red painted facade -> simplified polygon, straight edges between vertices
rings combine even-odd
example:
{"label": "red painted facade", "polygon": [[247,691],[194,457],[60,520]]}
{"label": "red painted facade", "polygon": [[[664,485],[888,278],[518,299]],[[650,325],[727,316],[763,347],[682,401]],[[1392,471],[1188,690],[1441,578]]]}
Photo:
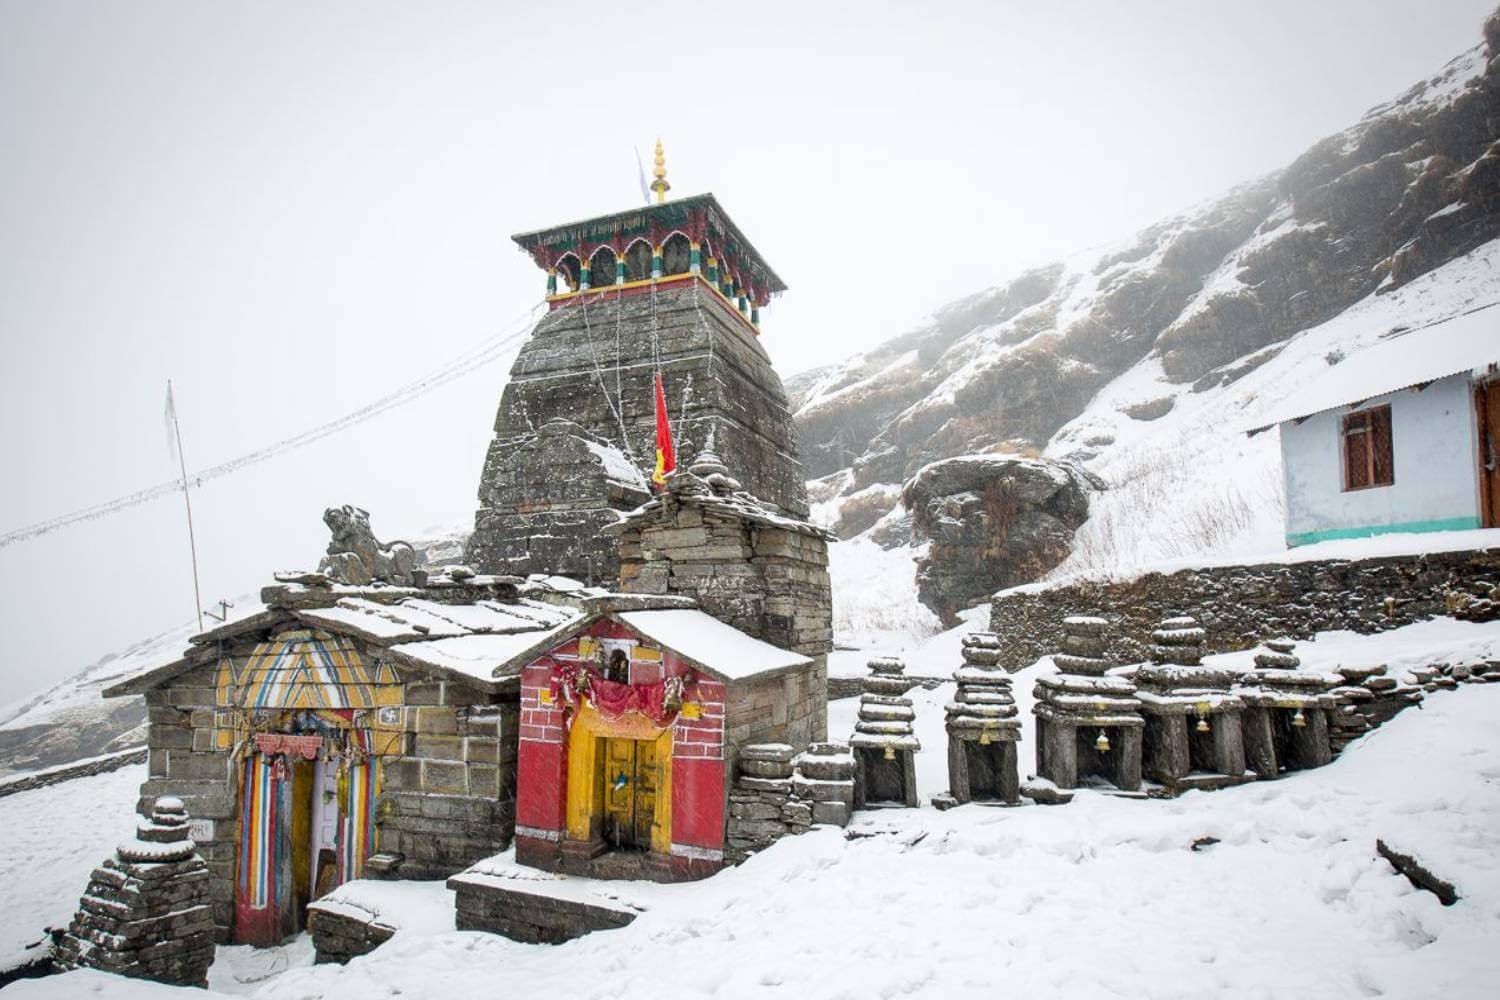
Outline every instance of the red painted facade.
{"label": "red painted facade", "polygon": [[571,853],[600,850],[600,846],[571,841],[568,834],[569,770],[568,750],[572,720],[589,695],[581,694],[570,704],[569,675],[592,661],[580,653],[580,641],[630,650],[629,684],[645,698],[645,689],[675,677],[682,680],[681,705],[658,725],[639,709],[626,710],[618,720],[639,733],[655,734],[657,740],[670,728],[670,854],[653,853],[654,861],[674,877],[689,878],[709,875],[721,867],[726,828],[725,715],[726,686],[679,659],[673,650],[663,648],[619,622],[603,618],[533,661],[521,671],[516,847],[519,861],[555,871]]}

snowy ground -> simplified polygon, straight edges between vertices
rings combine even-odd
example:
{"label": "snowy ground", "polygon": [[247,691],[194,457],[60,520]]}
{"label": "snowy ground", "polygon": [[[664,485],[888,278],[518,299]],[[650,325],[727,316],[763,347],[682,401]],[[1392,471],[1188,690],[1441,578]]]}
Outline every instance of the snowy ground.
{"label": "snowy ground", "polygon": [[[1328,769],[1170,801],[1139,801],[1082,791],[1071,806],[870,811],[859,814],[849,832],[820,828],[700,884],[650,887],[650,910],[629,927],[556,947],[524,945],[479,933],[439,932],[420,920],[374,954],[344,967],[307,967],[304,952],[254,994],[268,1000],[386,996],[558,995],[572,997],[960,997],[1032,992],[1050,996],[1491,997],[1500,961],[1500,747],[1493,720],[1500,714],[1500,685],[1469,685],[1435,695],[1353,746]],[[1298,648],[1309,668],[1386,662],[1394,672],[1423,661],[1500,655],[1500,627],[1438,620],[1375,637],[1332,632]],[[198,996],[91,973],[10,986],[15,998],[93,996],[122,1000]],[[16,803],[42,791],[0,800],[0,830],[24,818],[41,829],[30,865],[44,868],[47,837],[87,794],[87,782],[73,782],[13,813]],[[924,799],[946,786],[941,708],[952,688],[914,691],[921,740],[918,776]],[[1464,895],[1451,909],[1412,887],[1373,852],[1376,836],[1418,855]],[[956,631],[912,649],[908,660],[922,673],[947,673],[956,665]],[[1017,675],[1015,688],[1030,741],[1030,688],[1046,659]],[[244,967],[254,956],[222,948],[211,996],[220,995],[229,961]],[[832,705],[831,732],[848,732],[855,701]],[[82,885],[54,890],[63,909]],[[440,882],[409,890],[444,897]],[[1190,848],[1202,836],[1221,841],[1204,851]]]}
{"label": "snowy ground", "polygon": [[134,809],[146,769],[141,763],[104,774],[19,793],[0,798],[0,885],[4,885],[4,906],[0,908],[0,966],[25,947],[42,940],[46,926],[67,926],[92,872],[113,851],[116,844],[134,836],[137,819]]}

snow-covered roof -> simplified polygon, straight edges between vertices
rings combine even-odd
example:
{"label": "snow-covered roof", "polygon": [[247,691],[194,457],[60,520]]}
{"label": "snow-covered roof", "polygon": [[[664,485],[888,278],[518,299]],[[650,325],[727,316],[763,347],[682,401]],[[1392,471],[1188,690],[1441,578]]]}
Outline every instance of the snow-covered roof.
{"label": "snow-covered roof", "polygon": [[389,648],[388,654],[396,663],[467,677],[488,685],[517,675],[519,668],[503,669],[521,659],[538,645],[549,646],[554,638],[561,642],[561,634],[577,621],[579,616],[572,616],[563,625],[546,632],[535,630],[505,634],[472,634],[434,639],[429,641],[408,642]]}
{"label": "snow-covered roof", "polygon": [[1254,434],[1284,422],[1294,420],[1456,374],[1484,369],[1500,362],[1500,311],[1481,308],[1428,327],[1409,331],[1346,358],[1262,416],[1248,433]]}
{"label": "snow-covered roof", "polygon": [[358,596],[342,596],[346,590],[324,587],[325,606],[299,606],[318,594],[315,588],[297,587],[292,593],[298,604],[288,607],[274,605],[237,622],[191,638],[189,651],[172,660],[163,654],[148,666],[123,676],[102,692],[107,697],[140,693],[163,684],[194,666],[218,660],[217,642],[267,631],[290,621],[383,647],[393,662],[494,690],[505,677],[496,670],[521,652],[556,632],[585,618],[584,611],[523,597],[512,600],[479,599],[451,604],[426,597],[400,597],[398,593],[426,593],[421,590],[388,591],[354,590]]}
{"label": "snow-covered roof", "polygon": [[667,609],[621,612],[615,616],[626,625],[712,673],[732,681],[804,666],[812,662],[810,658],[752,637],[698,609]]}

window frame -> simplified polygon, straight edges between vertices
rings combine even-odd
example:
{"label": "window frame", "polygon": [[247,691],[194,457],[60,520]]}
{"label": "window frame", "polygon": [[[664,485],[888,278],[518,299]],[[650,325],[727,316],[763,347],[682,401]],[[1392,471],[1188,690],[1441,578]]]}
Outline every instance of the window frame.
{"label": "window frame", "polygon": [[[1341,418],[1339,439],[1342,492],[1356,492],[1373,489],[1388,488],[1395,484],[1394,430],[1390,402],[1346,412]],[[1352,434],[1365,434],[1365,472],[1368,480],[1358,486],[1352,482],[1350,444]],[[1379,442],[1376,436],[1376,416],[1384,411],[1385,449],[1388,459],[1386,471],[1389,477],[1384,481],[1378,481],[1377,476]]]}

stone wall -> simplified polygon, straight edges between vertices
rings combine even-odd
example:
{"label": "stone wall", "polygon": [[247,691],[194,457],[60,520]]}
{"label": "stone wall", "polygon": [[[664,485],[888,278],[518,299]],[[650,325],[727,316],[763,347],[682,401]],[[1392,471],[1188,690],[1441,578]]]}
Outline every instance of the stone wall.
{"label": "stone wall", "polygon": [[72,765],[55,767],[42,772],[0,782],[0,798],[20,792],[53,785],[78,778],[96,775],[113,771],[129,765],[143,763],[147,760],[148,751],[146,747],[137,747],[98,758],[80,762]]}
{"label": "stone wall", "polygon": [[[533,444],[539,428],[557,416],[573,422],[592,436],[620,450],[639,471],[648,473],[654,459],[654,377],[659,360],[680,455],[713,440],[719,454],[752,491],[788,514],[807,516],[807,498],[793,424],[781,383],[757,337],[699,280],[677,282],[651,294],[574,301],[545,315],[519,353],[499,404],[494,435],[481,476],[476,527],[466,559],[484,572],[507,571],[506,554],[522,534],[554,535],[561,540],[547,552],[561,562],[540,569],[576,576],[584,575],[593,532],[585,520],[567,511],[535,514],[528,523],[494,515],[515,509],[506,494],[513,456]],[[543,503],[575,500],[572,484],[554,481]],[[606,506],[595,492],[594,507]],[[538,453],[543,472],[547,455]]]}
{"label": "stone wall", "polygon": [[377,822],[379,851],[403,854],[397,873],[400,878],[425,879],[444,877],[510,845],[515,825],[515,787],[519,706],[515,700],[497,703],[461,685],[443,682],[407,683],[407,730],[405,754],[385,762]]}
{"label": "stone wall", "polygon": [[[397,874],[404,879],[444,877],[508,846],[514,833],[515,770],[518,709],[515,700],[500,701],[456,683],[418,681],[405,683],[406,706],[402,711],[402,753],[382,759],[382,793],[377,806],[377,850],[405,855]],[[181,797],[192,819],[213,821],[212,837],[197,839],[198,851],[209,867],[214,922],[219,941],[226,941],[232,924],[236,861],[239,847],[238,772],[230,751],[215,748],[214,714],[217,665],[203,664],[146,693],[148,716],[148,774],[136,809],[145,816],[158,795]],[[243,656],[254,645],[226,644],[226,653]]]}
{"label": "stone wall", "polygon": [[1123,581],[1084,580],[1041,589],[998,593],[992,604],[990,628],[1002,638],[1003,665],[1016,669],[1060,649],[1062,619],[1071,615],[1098,615],[1111,620],[1109,658],[1120,663],[1145,660],[1150,632],[1166,612],[1190,613],[1206,631],[1209,649],[1220,652],[1251,648],[1267,638],[1282,635],[1305,639],[1319,631],[1345,629],[1370,634],[1448,613],[1443,591],[1451,585],[1466,590],[1500,583],[1500,548],[1352,560],[1329,560],[1188,569],[1172,573],[1150,573]]}

